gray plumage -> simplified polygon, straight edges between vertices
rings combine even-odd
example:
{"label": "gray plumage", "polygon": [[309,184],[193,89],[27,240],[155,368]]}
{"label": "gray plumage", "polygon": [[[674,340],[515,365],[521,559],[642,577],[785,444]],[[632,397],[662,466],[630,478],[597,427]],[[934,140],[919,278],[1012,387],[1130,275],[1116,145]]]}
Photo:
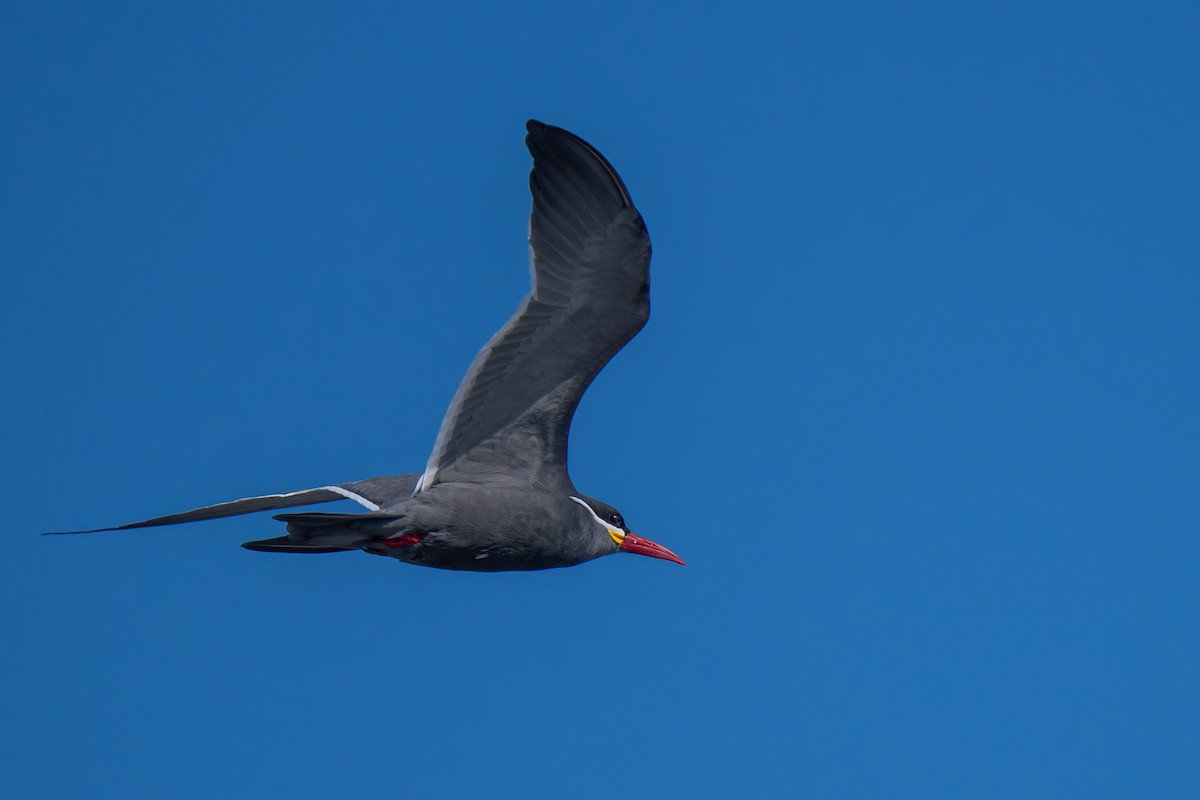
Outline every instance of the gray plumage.
{"label": "gray plumage", "polygon": [[246,548],[274,552],[330,552],[354,549],[433,567],[489,571],[568,566],[620,550],[682,562],[669,550],[630,533],[615,508],[577,492],[567,473],[567,436],[579,399],[599,371],[643,327],[648,319],[650,242],[643,222],[618,174],[593,147],[564,130],[530,120],[526,142],[534,161],[529,183],[533,201],[529,230],[532,288],[513,316],[476,355],[448,408],[423,474],[383,477],[295,492],[247,498],[103,530],[119,530],[195,521],[350,498],[369,509],[365,514],[290,513],[275,517],[287,523],[288,535],[245,543]]}

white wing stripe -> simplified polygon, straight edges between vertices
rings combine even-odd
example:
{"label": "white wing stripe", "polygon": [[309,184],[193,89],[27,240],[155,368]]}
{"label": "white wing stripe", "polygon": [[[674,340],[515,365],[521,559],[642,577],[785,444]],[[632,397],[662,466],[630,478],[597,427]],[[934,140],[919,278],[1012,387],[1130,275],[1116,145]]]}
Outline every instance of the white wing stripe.
{"label": "white wing stripe", "polygon": [[[379,505],[354,492],[339,486],[325,486],[320,488],[333,492],[356,502],[372,511],[376,511],[380,509]],[[299,492],[290,494],[301,494]]]}

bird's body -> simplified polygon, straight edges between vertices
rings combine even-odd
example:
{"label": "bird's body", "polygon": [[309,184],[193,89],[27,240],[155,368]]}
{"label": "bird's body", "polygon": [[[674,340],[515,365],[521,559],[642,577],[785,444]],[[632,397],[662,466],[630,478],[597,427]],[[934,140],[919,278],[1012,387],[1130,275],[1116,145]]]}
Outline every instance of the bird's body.
{"label": "bird's body", "polygon": [[383,477],[289,493],[252,497],[104,530],[126,529],[200,520],[347,498],[368,508],[363,514],[292,513],[277,516],[287,523],[288,535],[244,544],[253,551],[318,553],[355,550],[437,568],[478,571],[530,570],[573,565],[620,550],[684,563],[668,549],[630,533],[615,508],[577,492],[566,470],[568,429],[580,398],[597,373],[645,324],[649,314],[650,238],[618,174],[594,148],[564,130],[529,121],[527,143],[535,163],[529,179],[533,203],[529,229],[532,287],[514,315],[475,357],[449,406],[423,473]]}
{"label": "bird's body", "polygon": [[[518,488],[494,489],[487,491],[488,508],[478,509],[478,490],[469,484],[441,483],[399,505],[397,519],[363,520],[363,526],[371,531],[372,544],[365,547],[367,552],[394,557],[405,562],[448,569],[478,571],[531,570],[573,565],[613,551],[615,543],[606,535],[602,538],[591,535],[594,524],[583,508],[570,500],[567,487],[556,487],[549,491]],[[417,540],[410,544],[388,546],[407,535]]]}

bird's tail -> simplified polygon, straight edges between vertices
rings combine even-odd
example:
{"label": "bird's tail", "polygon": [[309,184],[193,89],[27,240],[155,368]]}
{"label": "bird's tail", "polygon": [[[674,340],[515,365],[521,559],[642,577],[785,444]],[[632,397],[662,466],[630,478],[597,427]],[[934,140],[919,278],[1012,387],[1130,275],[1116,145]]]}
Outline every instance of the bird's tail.
{"label": "bird's tail", "polygon": [[378,511],[356,514],[306,512],[277,515],[273,518],[287,523],[288,534],[284,536],[247,542],[242,545],[246,549],[264,552],[310,553],[325,553],[359,549],[366,542],[374,538],[369,532],[363,530],[363,522],[370,521],[395,519],[398,515]]}
{"label": "bird's tail", "polygon": [[349,547],[326,545],[305,541],[299,541],[287,535],[273,538],[246,542],[241,545],[245,549],[262,552],[305,553],[324,553],[350,551],[358,549],[354,547]]}
{"label": "bird's tail", "polygon": [[274,515],[274,519],[287,523],[290,531],[292,526],[308,529],[334,526],[359,527],[363,521],[372,520],[386,520],[395,519],[403,515],[381,511],[362,513],[299,512]]}

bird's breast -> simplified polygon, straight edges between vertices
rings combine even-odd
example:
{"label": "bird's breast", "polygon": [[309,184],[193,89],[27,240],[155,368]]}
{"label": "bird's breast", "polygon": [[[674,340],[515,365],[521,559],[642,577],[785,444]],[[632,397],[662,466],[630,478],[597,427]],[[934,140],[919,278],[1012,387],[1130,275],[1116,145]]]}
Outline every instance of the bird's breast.
{"label": "bird's breast", "polygon": [[497,571],[526,571],[571,566],[586,560],[591,556],[581,557],[562,547],[563,538],[533,529],[471,530],[453,530],[431,531],[409,546],[391,548],[379,554],[391,556],[407,563],[444,569],[490,572]]}

